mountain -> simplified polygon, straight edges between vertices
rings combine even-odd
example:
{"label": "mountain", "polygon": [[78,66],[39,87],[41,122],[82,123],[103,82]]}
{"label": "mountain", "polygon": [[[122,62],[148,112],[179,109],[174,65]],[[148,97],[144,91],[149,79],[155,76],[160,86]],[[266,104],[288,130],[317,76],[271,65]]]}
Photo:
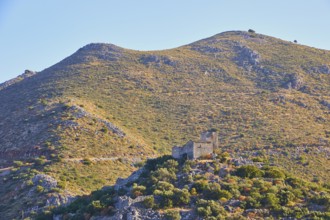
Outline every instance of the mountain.
{"label": "mountain", "polygon": [[325,185],[329,182],[330,88],[330,52],[251,32],[230,31],[174,49],[159,51],[135,51],[108,44],[89,44],[55,65],[36,73],[28,71],[22,76],[0,85],[0,186],[0,194],[4,201],[0,205],[0,213],[8,219],[20,216],[28,216],[46,208],[66,203],[77,195],[83,195],[107,185],[113,185],[118,177],[127,177],[147,159],[170,153],[172,145],[181,145],[209,128],[216,128],[219,132],[219,153],[226,152],[232,156],[262,161],[281,167],[298,177]]}

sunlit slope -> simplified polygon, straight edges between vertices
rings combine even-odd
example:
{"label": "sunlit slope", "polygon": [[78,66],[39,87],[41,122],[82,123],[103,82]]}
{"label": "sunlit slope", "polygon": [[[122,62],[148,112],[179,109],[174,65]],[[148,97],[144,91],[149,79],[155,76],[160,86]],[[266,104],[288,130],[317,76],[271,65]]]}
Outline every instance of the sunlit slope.
{"label": "sunlit slope", "polygon": [[136,167],[132,166],[145,158],[169,153],[173,145],[180,145],[197,136],[201,131],[211,128],[217,128],[220,134],[220,148],[234,154],[250,157],[259,156],[311,180],[328,182],[330,119],[330,52],[305,46],[258,34],[238,31],[222,33],[179,48],[161,51],[135,51],[122,48],[109,44],[88,44],[69,57],[49,68],[4,87],[0,91],[0,167],[12,169],[13,161],[20,161],[26,165],[5,176],[7,184],[25,182],[35,174],[24,175],[32,170],[46,174],[58,180],[60,190],[67,190],[75,194],[82,194],[114,182],[120,176],[125,177]]}

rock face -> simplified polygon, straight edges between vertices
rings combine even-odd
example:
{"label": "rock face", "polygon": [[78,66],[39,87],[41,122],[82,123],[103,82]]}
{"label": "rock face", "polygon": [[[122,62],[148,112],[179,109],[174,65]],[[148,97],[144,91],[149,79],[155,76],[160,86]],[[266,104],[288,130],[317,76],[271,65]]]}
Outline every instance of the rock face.
{"label": "rock face", "polygon": [[115,185],[115,189],[117,190],[121,188],[122,187],[123,187],[129,183],[131,183],[137,180],[144,171],[144,169],[142,168],[132,173],[132,175],[131,175],[127,178],[126,179],[118,178]]}
{"label": "rock face", "polygon": [[234,60],[238,65],[249,71],[250,71],[256,66],[259,64],[261,57],[257,51],[254,51],[249,48],[246,46],[239,44],[238,45],[234,47],[234,49],[237,55]]}
{"label": "rock face", "polygon": [[304,83],[303,79],[297,74],[289,74],[288,77],[289,78],[285,86],[288,89],[293,89],[298,90],[303,87]]}
{"label": "rock face", "polygon": [[32,183],[33,181],[34,185],[39,185],[43,187],[45,189],[49,190],[53,188],[56,188],[57,184],[57,181],[53,178],[47,175],[43,174],[36,174],[32,179]]}
{"label": "rock face", "polygon": [[131,198],[127,196],[122,196],[124,197],[119,197],[118,201],[116,204],[116,209],[118,210],[115,215],[108,219],[115,220],[119,219],[136,220],[145,220],[143,219],[151,220],[155,220],[162,219],[160,213],[151,209],[146,209],[141,206],[140,203],[144,201],[148,196],[140,196],[135,199],[131,199]]}
{"label": "rock face", "polygon": [[49,206],[58,207],[62,205],[64,205],[64,206],[69,204],[75,200],[75,197],[72,196],[68,194],[55,194],[46,200],[46,205],[44,206],[48,207]]}

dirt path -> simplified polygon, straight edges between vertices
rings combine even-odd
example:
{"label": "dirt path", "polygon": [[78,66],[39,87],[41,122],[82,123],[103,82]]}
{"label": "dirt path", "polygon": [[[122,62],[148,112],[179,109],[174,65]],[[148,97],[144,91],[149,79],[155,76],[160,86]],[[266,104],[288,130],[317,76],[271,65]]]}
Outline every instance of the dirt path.
{"label": "dirt path", "polygon": [[11,170],[13,167],[8,167],[4,168],[1,168],[0,171],[0,176],[4,176],[10,174]]}
{"label": "dirt path", "polygon": [[84,160],[85,159],[87,159],[94,162],[105,161],[113,161],[119,159],[119,157],[115,157],[99,158],[94,157],[90,158],[67,158],[63,159],[63,161],[72,162],[80,162]]}

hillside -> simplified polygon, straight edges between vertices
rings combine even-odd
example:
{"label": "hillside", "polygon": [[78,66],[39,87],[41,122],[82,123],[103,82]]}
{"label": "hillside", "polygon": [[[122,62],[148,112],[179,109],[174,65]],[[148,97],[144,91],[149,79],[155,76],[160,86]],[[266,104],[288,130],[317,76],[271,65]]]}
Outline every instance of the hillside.
{"label": "hillside", "polygon": [[174,49],[161,51],[134,51],[107,44],[88,44],[72,55],[44,71],[22,76],[0,86],[0,186],[0,194],[4,201],[0,206],[0,213],[7,217],[23,216],[46,205],[55,206],[68,200],[73,196],[87,194],[106,185],[112,185],[118,177],[126,177],[146,159],[169,153],[172,145],[181,145],[204,130],[212,127],[219,130],[219,152],[227,152],[232,156],[265,161],[281,167],[299,177],[322,184],[330,181],[329,171],[330,99],[330,52],[293,43],[260,34],[237,31],[230,31]]}
{"label": "hillside", "polygon": [[46,219],[54,217],[58,219],[105,219],[109,220],[124,219],[173,219],[177,220],[204,219],[265,219],[269,218],[282,219],[330,219],[330,190],[322,187],[315,183],[311,183],[295,177],[284,172],[279,168],[262,163],[231,158],[223,154],[212,160],[194,160],[178,161],[168,157],[163,157],[147,161],[146,165],[134,173],[129,178],[119,181],[116,185],[93,192],[90,196],[80,197],[68,206],[55,209],[52,213],[45,213],[38,218]]}

